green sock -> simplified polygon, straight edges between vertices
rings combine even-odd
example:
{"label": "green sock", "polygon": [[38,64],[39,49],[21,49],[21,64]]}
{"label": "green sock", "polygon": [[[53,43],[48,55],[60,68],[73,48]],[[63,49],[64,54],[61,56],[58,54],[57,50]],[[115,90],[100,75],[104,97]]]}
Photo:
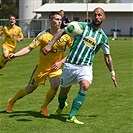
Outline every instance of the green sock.
{"label": "green sock", "polygon": [[72,106],[68,119],[70,119],[74,116],[75,116],[78,110],[79,110],[83,103],[86,97],[86,92],[84,90],[80,90],[74,100]]}
{"label": "green sock", "polygon": [[67,99],[67,96],[63,96],[63,97],[59,94],[58,98],[59,104],[59,108],[62,109],[64,108],[66,99]]}

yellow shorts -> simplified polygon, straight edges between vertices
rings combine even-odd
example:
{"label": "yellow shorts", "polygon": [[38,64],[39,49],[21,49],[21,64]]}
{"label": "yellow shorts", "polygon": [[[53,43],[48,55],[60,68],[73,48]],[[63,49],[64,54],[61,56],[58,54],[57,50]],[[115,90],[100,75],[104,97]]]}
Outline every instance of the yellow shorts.
{"label": "yellow shorts", "polygon": [[10,47],[3,45],[2,48],[2,52],[5,53],[10,54],[8,53],[13,53],[14,51],[14,49]]}
{"label": "yellow shorts", "polygon": [[42,69],[42,67],[38,67],[38,64],[35,69],[34,69],[30,79],[29,84],[31,86],[38,86],[40,84],[45,84],[46,79],[48,78],[49,80],[53,77],[55,77],[55,76],[60,78],[60,77],[62,73],[62,69],[60,69],[56,71],[52,72],[48,69]]}

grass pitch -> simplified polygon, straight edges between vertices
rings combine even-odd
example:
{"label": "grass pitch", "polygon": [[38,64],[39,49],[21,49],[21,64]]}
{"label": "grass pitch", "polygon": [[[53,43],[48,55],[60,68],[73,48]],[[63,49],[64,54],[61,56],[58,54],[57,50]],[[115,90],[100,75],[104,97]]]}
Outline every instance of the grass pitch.
{"label": "grass pitch", "polygon": [[[101,49],[94,59],[94,77],[93,82],[87,94],[87,97],[82,107],[77,114],[76,118],[86,123],[83,125],[77,125],[64,122],[68,115],[71,108],[72,101],[77,93],[79,89],[78,83],[72,87],[67,100],[69,107],[63,111],[62,115],[58,116],[53,115],[53,112],[59,104],[57,100],[58,94],[48,107],[50,114],[51,112],[51,117],[44,117],[40,112],[40,108],[44,101],[45,95],[49,88],[49,82],[47,81],[45,86],[39,86],[36,91],[20,100],[15,103],[14,109],[13,107],[14,112],[10,114],[6,113],[5,111],[8,99],[14,96],[15,93],[20,89],[26,86],[28,82],[33,69],[38,62],[39,53],[39,47],[27,55],[17,58],[9,62],[0,72],[0,132],[3,133],[41,133],[70,133],[74,132],[81,133],[129,133],[133,132],[132,127],[132,64],[132,51],[133,39],[129,38],[118,38],[118,40],[112,41],[110,38],[109,43],[110,41],[111,54],[113,58],[113,62],[115,69],[118,84],[118,88],[115,88],[112,81],[111,82],[110,74],[105,64],[103,59],[103,55]],[[25,40],[17,44],[17,48],[16,51],[28,45],[33,39],[25,39]],[[0,38],[0,45],[4,41]]]}

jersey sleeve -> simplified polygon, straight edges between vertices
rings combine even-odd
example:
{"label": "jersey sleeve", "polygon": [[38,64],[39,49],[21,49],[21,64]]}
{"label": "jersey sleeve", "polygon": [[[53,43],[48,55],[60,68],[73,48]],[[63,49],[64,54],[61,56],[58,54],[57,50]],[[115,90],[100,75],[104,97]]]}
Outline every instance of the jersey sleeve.
{"label": "jersey sleeve", "polygon": [[103,51],[104,54],[109,55],[110,53],[110,48],[108,42],[108,41],[107,39],[101,47]]}
{"label": "jersey sleeve", "polygon": [[31,43],[29,46],[30,47],[33,49],[39,46],[42,40],[42,36],[47,33],[46,32],[45,30],[41,32],[36,36],[36,37]]}
{"label": "jersey sleeve", "polygon": [[71,47],[73,42],[71,37],[68,35],[67,36],[67,45],[70,49]]}
{"label": "jersey sleeve", "polygon": [[33,49],[39,46],[40,44],[40,39],[39,35],[35,38],[34,39],[30,44],[29,47]]}
{"label": "jersey sleeve", "polygon": [[23,33],[21,28],[19,28],[19,36],[22,37],[23,37]]}

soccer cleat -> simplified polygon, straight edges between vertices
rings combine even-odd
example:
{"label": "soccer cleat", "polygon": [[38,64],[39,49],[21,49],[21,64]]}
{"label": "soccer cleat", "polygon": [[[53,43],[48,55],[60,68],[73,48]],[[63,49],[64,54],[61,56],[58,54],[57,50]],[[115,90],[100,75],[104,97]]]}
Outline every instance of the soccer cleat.
{"label": "soccer cleat", "polygon": [[41,108],[41,113],[42,111],[43,115],[48,117],[49,116],[51,115],[48,113],[48,109],[46,108]]}
{"label": "soccer cleat", "polygon": [[68,105],[65,101],[65,105],[63,109],[60,109],[59,106],[54,112],[54,114],[57,115],[61,114],[61,113],[65,107],[66,109],[68,106]]}
{"label": "soccer cleat", "polygon": [[70,123],[81,124],[85,124],[82,122],[77,120],[76,117],[73,116],[71,119],[66,119],[66,122]]}
{"label": "soccer cleat", "polygon": [[8,113],[12,113],[12,109],[14,104],[11,104],[9,103],[11,99],[9,99],[8,102],[8,104],[6,108],[6,112]]}

